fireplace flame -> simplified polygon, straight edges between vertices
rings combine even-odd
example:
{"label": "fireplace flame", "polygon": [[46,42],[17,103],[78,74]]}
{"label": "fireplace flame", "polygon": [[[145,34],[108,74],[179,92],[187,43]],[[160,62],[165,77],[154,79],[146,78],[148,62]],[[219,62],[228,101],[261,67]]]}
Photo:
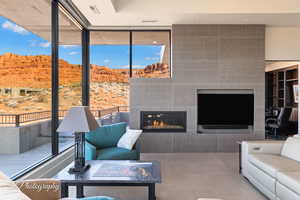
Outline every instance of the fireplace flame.
{"label": "fireplace flame", "polygon": [[149,129],[181,129],[184,127],[181,125],[176,125],[170,124],[162,120],[154,120],[150,122],[149,123],[149,124],[145,126],[144,127],[144,128]]}
{"label": "fireplace flame", "polygon": [[156,128],[163,128],[167,126],[169,124],[166,124],[166,123],[162,121],[154,120],[152,124],[153,127]]}

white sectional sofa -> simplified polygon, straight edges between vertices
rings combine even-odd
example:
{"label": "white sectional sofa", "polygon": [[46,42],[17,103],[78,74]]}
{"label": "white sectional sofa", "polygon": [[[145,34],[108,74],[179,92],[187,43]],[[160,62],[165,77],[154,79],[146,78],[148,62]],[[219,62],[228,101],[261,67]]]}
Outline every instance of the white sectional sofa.
{"label": "white sectional sofa", "polygon": [[242,173],[251,183],[271,200],[300,200],[300,136],[289,137],[286,141],[246,141],[242,142]]}

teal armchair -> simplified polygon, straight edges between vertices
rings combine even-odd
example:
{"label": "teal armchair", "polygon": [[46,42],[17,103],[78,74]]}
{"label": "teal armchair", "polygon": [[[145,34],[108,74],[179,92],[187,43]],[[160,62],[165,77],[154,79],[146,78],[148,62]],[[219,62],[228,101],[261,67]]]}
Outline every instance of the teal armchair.
{"label": "teal armchair", "polygon": [[140,160],[140,155],[139,140],[137,142],[132,150],[116,147],[119,140],[123,135],[126,131],[127,123],[123,122],[115,124],[102,126],[91,132],[85,134],[86,143],[85,146],[85,156],[86,160]]}

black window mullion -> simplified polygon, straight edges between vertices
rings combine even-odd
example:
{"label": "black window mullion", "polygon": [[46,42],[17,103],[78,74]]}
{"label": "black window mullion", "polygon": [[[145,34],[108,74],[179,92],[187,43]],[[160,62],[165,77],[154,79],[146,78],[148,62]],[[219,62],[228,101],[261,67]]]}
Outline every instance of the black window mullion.
{"label": "black window mullion", "polygon": [[85,106],[89,106],[89,100],[90,80],[90,34],[89,30],[85,29],[83,29],[82,32],[82,105]]}
{"label": "black window mullion", "polygon": [[132,75],[132,31],[129,31],[129,76],[131,79]]}
{"label": "black window mullion", "polygon": [[51,3],[51,41],[52,55],[51,53],[52,58],[52,62],[51,83],[52,87],[51,98],[52,98],[51,105],[52,110],[51,108],[52,113],[51,118],[51,133],[52,155],[58,155],[59,151],[58,144],[58,135],[57,131],[59,119],[58,113],[59,95],[58,97],[59,81],[59,64],[58,60],[59,50],[58,46],[59,40],[59,19],[58,14],[59,10],[58,5],[58,0],[52,0]]}

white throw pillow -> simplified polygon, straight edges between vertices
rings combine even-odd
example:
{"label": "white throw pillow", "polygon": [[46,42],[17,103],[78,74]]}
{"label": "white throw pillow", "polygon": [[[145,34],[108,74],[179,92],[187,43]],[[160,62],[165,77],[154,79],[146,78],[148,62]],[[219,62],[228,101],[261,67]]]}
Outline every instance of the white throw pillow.
{"label": "white throw pillow", "polygon": [[133,147],[137,140],[140,136],[142,134],[142,130],[137,130],[127,129],[126,133],[122,136],[118,142],[117,147],[128,149],[128,150],[132,150]]}

